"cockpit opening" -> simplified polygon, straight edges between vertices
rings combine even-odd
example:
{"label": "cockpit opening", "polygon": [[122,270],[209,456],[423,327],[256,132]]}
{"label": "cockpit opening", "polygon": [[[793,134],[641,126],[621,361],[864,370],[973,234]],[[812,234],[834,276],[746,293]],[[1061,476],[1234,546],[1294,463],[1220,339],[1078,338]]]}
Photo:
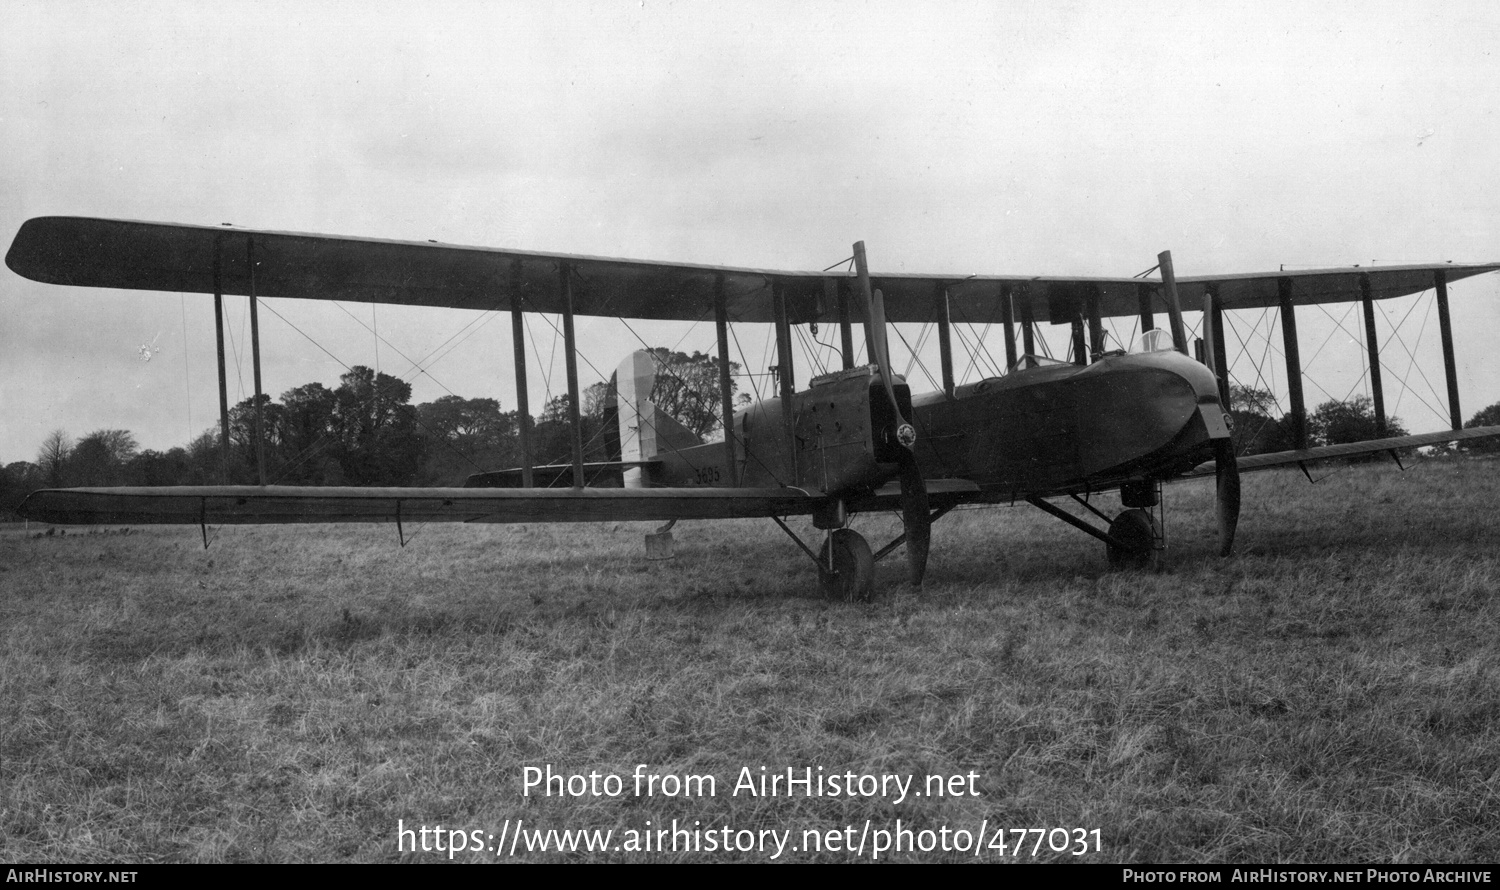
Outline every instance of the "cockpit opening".
{"label": "cockpit opening", "polygon": [[1128,352],[1134,354],[1167,351],[1172,351],[1174,348],[1170,332],[1157,328],[1142,332],[1135,340]]}

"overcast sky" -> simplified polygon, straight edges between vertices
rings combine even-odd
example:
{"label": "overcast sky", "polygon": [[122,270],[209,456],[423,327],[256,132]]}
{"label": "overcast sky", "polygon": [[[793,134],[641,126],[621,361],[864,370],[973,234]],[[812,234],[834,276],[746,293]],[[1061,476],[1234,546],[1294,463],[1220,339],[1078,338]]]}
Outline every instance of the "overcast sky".
{"label": "overcast sky", "polygon": [[[1351,264],[1499,260],[1500,5],[1474,2],[1246,3],[665,3],[79,2],[0,0],[0,241],[34,215],[78,215],[275,229],[769,268],[824,268],[865,239],[875,270],[946,273],[1134,275],[1170,248],[1181,276]],[[131,429],[143,447],[166,450],[217,422],[211,298],[34,284],[3,268],[0,282],[0,462],[32,459],[49,430]],[[366,364],[413,379],[418,402],[451,392],[514,404],[508,317],[484,324],[479,314],[273,300],[261,320],[267,393],[318,380],[333,386],[345,365]],[[1415,431],[1443,427],[1445,406],[1435,312],[1426,298],[1381,306],[1383,316],[1408,323],[1386,376],[1387,405]],[[1452,287],[1464,415],[1500,399],[1500,275]],[[1358,347],[1315,309],[1299,315],[1310,403],[1361,391]],[[587,385],[639,343],[616,321],[581,320]],[[656,344],[711,349],[712,327],[643,330]],[[425,375],[410,366],[462,330],[471,334]],[[533,410],[563,387],[559,370],[533,374]],[[251,370],[231,356],[231,399],[248,396]],[[227,300],[238,349],[248,350],[242,297]],[[540,320],[531,326],[539,353],[552,355],[553,330]],[[1410,394],[1393,381],[1411,366],[1418,359]],[[1259,355],[1250,314],[1236,321]],[[1247,358],[1235,372],[1255,383]],[[1358,337],[1357,310],[1343,324]]]}

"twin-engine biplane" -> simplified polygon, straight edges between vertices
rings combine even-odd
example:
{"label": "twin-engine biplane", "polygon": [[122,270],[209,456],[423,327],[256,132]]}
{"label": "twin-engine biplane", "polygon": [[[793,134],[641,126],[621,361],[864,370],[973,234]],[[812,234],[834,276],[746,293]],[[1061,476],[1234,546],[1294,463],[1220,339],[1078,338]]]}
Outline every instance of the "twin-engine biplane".
{"label": "twin-engine biplane", "polygon": [[[279,487],[259,486],[70,489],[37,491],[20,508],[24,516],[54,523],[186,523],[208,524],[388,521],[528,522],[772,518],[813,558],[825,593],[855,600],[871,595],[874,561],[904,543],[913,583],[923,580],[933,521],[958,505],[1026,501],[1104,541],[1111,564],[1153,564],[1164,548],[1160,518],[1162,482],[1189,475],[1216,475],[1221,553],[1230,553],[1239,512],[1240,470],[1500,434],[1500,428],[1459,430],[1446,283],[1500,268],[1500,264],[1397,266],[1176,279],[1169,254],[1159,255],[1160,278],[871,275],[860,243],[848,271],[794,272],[678,264],[305,234],[50,216],[25,222],[7,256],[7,266],[29,279],[63,285],[213,294],[218,318],[221,424],[229,447],[221,300],[230,294],[250,297],[257,406],[261,401],[256,303],[264,297],[371,302],[512,312],[523,466],[475,476],[462,488]],[[1323,448],[1307,448],[1295,325],[1296,306],[1362,300],[1372,330],[1370,302],[1437,288],[1454,430]],[[654,367],[645,351],[629,357],[616,376],[619,451],[606,466],[584,463],[574,319],[578,315],[693,321],[715,319],[723,440],[704,443],[649,401]],[[1230,440],[1223,311],[1267,306],[1281,311],[1292,403],[1295,450],[1238,460]],[[522,320],[525,312],[554,313],[562,319],[572,431],[572,463],[559,467],[533,466]],[[774,324],[779,394],[735,412],[729,373],[729,327],[733,322]],[[932,322],[938,333],[943,389],[916,397],[891,364],[886,322]],[[1006,374],[956,386],[950,329],[959,323],[1003,326]],[[794,325],[837,325],[843,367],[796,387],[791,355]],[[849,524],[851,515],[874,510],[899,511],[904,533],[876,553]],[[1039,357],[1032,341],[1036,324],[1071,325],[1073,362]],[[1102,318],[1137,315],[1143,334],[1129,351],[1106,349]],[[1203,361],[1191,358],[1181,308],[1184,303],[1204,311]],[[825,539],[816,554],[783,520],[809,514]],[[1124,509],[1111,518],[1080,496],[1119,490]],[[586,488],[587,471],[618,470],[623,488]],[[1069,495],[1098,517],[1101,529],[1048,501]],[[870,364],[856,365],[854,323],[861,322]],[[536,487],[542,479],[564,480],[567,488]],[[1156,329],[1157,312],[1166,312],[1168,329]]]}

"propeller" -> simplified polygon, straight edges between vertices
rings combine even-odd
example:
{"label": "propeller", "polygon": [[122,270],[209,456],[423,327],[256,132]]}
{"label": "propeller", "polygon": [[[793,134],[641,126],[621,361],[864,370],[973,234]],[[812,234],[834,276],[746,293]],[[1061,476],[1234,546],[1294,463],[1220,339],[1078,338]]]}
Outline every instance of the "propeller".
{"label": "propeller", "polygon": [[1241,487],[1239,470],[1232,439],[1224,438],[1215,441],[1217,511],[1220,539],[1220,555],[1226,557],[1231,553],[1241,506]]}
{"label": "propeller", "polygon": [[920,586],[924,577],[931,539],[930,503],[925,483],[914,454],[916,430],[903,414],[895,391],[890,362],[882,291],[871,289],[863,242],[856,242],[853,247],[856,269],[866,306],[867,331],[872,357],[879,367],[882,384],[897,422],[895,435],[900,448],[899,462],[902,514],[911,584]]}
{"label": "propeller", "polygon": [[914,454],[908,449],[903,452],[900,476],[903,524],[906,536],[906,548],[911,581],[914,586],[920,586],[924,577],[930,545],[931,525],[929,499],[925,484]]}

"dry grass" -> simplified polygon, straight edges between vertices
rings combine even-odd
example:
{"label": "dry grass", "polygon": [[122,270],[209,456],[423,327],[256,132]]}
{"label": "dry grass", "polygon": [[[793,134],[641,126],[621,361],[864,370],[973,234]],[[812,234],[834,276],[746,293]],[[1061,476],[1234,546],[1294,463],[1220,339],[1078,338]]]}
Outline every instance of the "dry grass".
{"label": "dry grass", "polygon": [[[1171,568],[1160,575],[1108,573],[1100,544],[1027,507],[964,512],[938,523],[929,582],[920,596],[900,583],[901,559],[880,564],[883,597],[870,607],[819,602],[808,561],[768,522],[679,524],[677,560],[646,562],[638,526],[424,527],[404,550],[386,527],[226,528],[204,552],[195,529],[0,531],[0,855],[4,860],[430,860],[445,854],[397,851],[396,823],[499,832],[508,818],[539,828],[640,828],[678,821],[747,830],[876,827],[1098,827],[1104,850],[1088,861],[1496,861],[1500,852],[1493,812],[1500,797],[1500,555],[1500,463],[1473,461],[1343,470],[1312,487],[1295,472],[1248,476],[1239,555],[1215,558],[1210,486],[1198,482],[1170,488]],[[728,793],[741,766],[884,774],[978,774],[979,796],[907,799],[749,798]],[[714,798],[524,798],[522,767],[549,764],[561,772],[712,774],[721,783]],[[608,853],[532,854],[527,859],[767,859],[763,854]],[[851,854],[797,852],[783,859],[847,859]],[[936,852],[888,858],[973,858]]]}

